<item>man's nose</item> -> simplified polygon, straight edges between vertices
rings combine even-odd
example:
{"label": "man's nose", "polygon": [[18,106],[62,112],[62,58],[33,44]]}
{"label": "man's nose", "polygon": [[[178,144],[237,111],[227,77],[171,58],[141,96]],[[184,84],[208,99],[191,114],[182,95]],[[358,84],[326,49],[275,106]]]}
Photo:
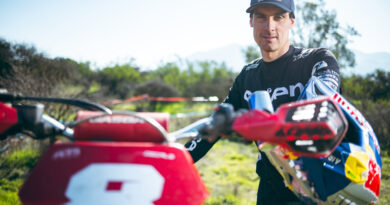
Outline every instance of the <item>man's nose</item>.
{"label": "man's nose", "polygon": [[264,26],[264,28],[270,30],[274,30],[275,28],[275,23],[274,19],[270,18],[268,18],[265,23]]}

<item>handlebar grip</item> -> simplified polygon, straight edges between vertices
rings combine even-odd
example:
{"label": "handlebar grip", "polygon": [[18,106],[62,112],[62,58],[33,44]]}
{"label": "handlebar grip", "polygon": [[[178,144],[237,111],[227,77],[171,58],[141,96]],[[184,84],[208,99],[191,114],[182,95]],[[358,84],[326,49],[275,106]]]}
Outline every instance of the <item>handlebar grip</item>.
{"label": "handlebar grip", "polygon": [[19,100],[20,96],[20,95],[13,93],[0,93],[0,101],[3,102],[10,102],[14,101]]}
{"label": "handlebar grip", "polygon": [[16,126],[18,122],[18,118],[17,109],[7,105],[0,102],[0,140],[3,140],[7,138],[7,136],[11,135],[17,132]]}

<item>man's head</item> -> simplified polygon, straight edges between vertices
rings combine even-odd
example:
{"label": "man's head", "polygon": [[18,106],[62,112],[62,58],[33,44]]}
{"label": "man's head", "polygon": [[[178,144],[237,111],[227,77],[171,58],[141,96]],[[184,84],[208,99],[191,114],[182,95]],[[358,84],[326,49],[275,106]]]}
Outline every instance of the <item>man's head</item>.
{"label": "man's head", "polygon": [[262,5],[269,4],[276,6],[286,11],[287,12],[291,13],[290,17],[294,18],[295,7],[294,0],[251,0],[250,6],[246,11],[246,12],[251,14],[252,15],[255,8]]}
{"label": "man's head", "polygon": [[[290,44],[289,39],[289,32],[292,28],[295,22],[294,15],[294,4],[293,0],[251,0],[251,4],[247,11],[250,15],[250,26],[253,27],[253,32],[254,38],[256,42],[259,46],[261,50],[264,61],[265,60],[274,60],[282,55],[287,52]],[[267,55],[271,58],[267,59]]]}

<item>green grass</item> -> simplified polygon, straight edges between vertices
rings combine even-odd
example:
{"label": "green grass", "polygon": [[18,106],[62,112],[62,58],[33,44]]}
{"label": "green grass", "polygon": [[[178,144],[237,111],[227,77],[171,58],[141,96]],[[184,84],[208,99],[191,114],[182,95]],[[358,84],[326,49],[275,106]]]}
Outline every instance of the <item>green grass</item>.
{"label": "green grass", "polygon": [[135,111],[137,109],[136,105],[132,104],[128,104],[122,103],[124,104],[117,104],[112,107],[112,110],[124,110]]}
{"label": "green grass", "polygon": [[227,140],[221,140],[214,145],[214,146],[205,157],[198,162],[196,164],[203,179],[210,192],[210,196],[207,200],[205,204],[211,205],[218,204],[243,204],[256,204],[256,196],[259,179],[255,171],[255,167],[257,156],[256,146],[246,144],[231,142]]}
{"label": "green grass", "polygon": [[19,188],[22,184],[23,180],[22,179],[12,180],[10,181],[6,179],[1,179],[0,182],[0,205],[17,205],[21,204],[18,197],[18,192]]}
{"label": "green grass", "polygon": [[1,166],[0,171],[0,205],[17,205],[21,204],[18,197],[18,191],[24,180],[28,174],[30,170],[34,167],[37,161],[39,156],[38,149],[30,149],[26,149],[16,150],[9,154],[0,157],[0,162]]}
{"label": "green grass", "polygon": [[197,112],[211,112],[213,109],[215,105],[216,104],[210,103],[158,103],[155,108],[156,110],[156,112],[166,112],[172,114],[182,113]]}
{"label": "green grass", "polygon": [[34,167],[39,157],[38,150],[30,149],[26,149],[24,150],[17,150],[13,152],[8,156],[2,158],[1,163],[0,178],[5,179],[12,180],[26,177],[27,173]]}
{"label": "green grass", "polygon": [[390,204],[390,157],[388,156],[386,157],[382,156],[382,169],[381,188],[380,193],[379,204],[387,205]]}

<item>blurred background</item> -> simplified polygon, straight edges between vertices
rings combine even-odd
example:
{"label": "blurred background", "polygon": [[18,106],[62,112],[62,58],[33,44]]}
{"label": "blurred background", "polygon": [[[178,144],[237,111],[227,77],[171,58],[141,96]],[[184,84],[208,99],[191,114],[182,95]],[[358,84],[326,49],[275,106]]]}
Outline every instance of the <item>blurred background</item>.
{"label": "blurred background", "polygon": [[[226,0],[200,1],[181,0],[149,1],[119,0],[52,1],[46,0],[0,0],[0,88],[29,95],[80,98],[101,103],[113,109],[140,111],[167,112],[171,114],[171,132],[209,114],[215,105],[223,100],[234,79],[245,64],[259,57],[259,49],[254,43],[248,15],[245,11],[249,5],[249,1]],[[372,125],[380,141],[383,158],[381,205],[390,203],[389,163],[388,150],[390,142],[390,45],[388,23],[390,2],[383,0],[368,1],[358,0],[301,0],[296,2],[296,25],[290,36],[294,45],[304,47],[327,47],[335,54],[341,66],[343,95],[358,108]],[[236,139],[219,142],[197,165],[211,193],[207,204],[251,204],[255,203],[258,179],[255,173],[256,148]],[[2,143],[0,162],[0,204],[19,204],[16,191],[46,146],[20,137]],[[51,106],[50,111],[59,119],[68,120],[75,116],[68,107]]]}

